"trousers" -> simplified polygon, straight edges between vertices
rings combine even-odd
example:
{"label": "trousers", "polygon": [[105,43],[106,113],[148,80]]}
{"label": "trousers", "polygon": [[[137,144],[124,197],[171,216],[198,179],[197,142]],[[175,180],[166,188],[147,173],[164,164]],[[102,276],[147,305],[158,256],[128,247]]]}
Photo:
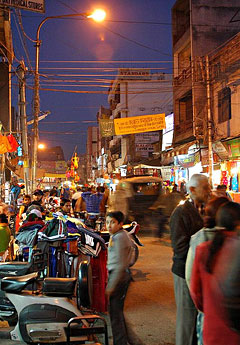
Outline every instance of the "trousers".
{"label": "trousers", "polygon": [[197,311],[193,302],[187,285],[185,279],[173,274],[174,278],[174,286],[175,300],[177,309],[176,322],[176,341],[175,345],[197,345],[196,327]]}
{"label": "trousers", "polygon": [[[124,302],[126,297],[127,291],[131,281],[131,275],[130,271],[125,271],[124,275],[112,294],[109,299],[109,312],[112,330],[113,338],[113,345],[124,345],[131,344],[131,340],[129,340],[128,330],[128,326],[123,313],[124,306]],[[111,275],[111,272],[108,273]]]}

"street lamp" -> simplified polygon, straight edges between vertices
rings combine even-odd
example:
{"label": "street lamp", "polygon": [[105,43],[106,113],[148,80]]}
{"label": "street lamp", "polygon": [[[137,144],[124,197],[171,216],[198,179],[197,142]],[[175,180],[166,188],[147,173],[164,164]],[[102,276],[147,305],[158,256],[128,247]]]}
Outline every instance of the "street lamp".
{"label": "street lamp", "polygon": [[35,41],[36,43],[35,71],[34,92],[34,124],[33,129],[34,133],[33,142],[32,167],[32,190],[36,189],[36,178],[37,162],[38,140],[38,123],[39,119],[38,118],[40,110],[39,93],[39,58],[41,41],[40,38],[40,30],[43,24],[50,19],[54,19],[80,16],[85,18],[90,18],[95,21],[100,22],[104,20],[106,15],[105,11],[97,9],[91,13],[84,13],[72,14],[52,16],[47,17],[42,20],[37,28],[36,39]]}

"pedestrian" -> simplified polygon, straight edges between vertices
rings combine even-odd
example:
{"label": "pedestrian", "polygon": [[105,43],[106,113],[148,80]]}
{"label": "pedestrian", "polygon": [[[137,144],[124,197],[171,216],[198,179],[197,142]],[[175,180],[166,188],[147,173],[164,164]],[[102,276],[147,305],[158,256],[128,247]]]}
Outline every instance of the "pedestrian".
{"label": "pedestrian", "polygon": [[11,232],[9,227],[8,224],[8,220],[6,214],[2,213],[0,215],[0,261],[5,261],[5,254],[7,249],[8,249],[11,236]]}
{"label": "pedestrian", "polygon": [[208,241],[200,244],[196,249],[196,253],[192,271],[190,286],[190,292],[193,300],[197,308],[204,313],[203,334],[203,341],[204,345],[233,345],[240,344],[240,335],[231,329],[227,321],[222,305],[223,296],[219,287],[219,281],[224,278],[232,265],[234,246],[237,236],[236,228],[240,225],[240,207],[239,203],[229,202],[221,206],[216,214],[217,225],[225,229],[217,231],[212,241]]}
{"label": "pedestrian", "polygon": [[24,195],[23,200],[23,204],[20,206],[19,211],[16,218],[15,225],[15,232],[18,232],[20,225],[20,224],[26,217],[26,212],[31,203],[31,196],[29,195]]}
{"label": "pedestrian", "polygon": [[197,344],[196,329],[196,325],[197,311],[191,298],[185,279],[185,268],[187,255],[191,236],[203,227],[203,222],[202,215],[204,204],[207,202],[210,195],[210,186],[207,177],[201,174],[193,174],[187,186],[190,199],[185,200],[182,204],[176,207],[170,218],[170,228],[171,240],[173,251],[173,262],[172,269],[174,280],[174,286],[175,300],[177,309],[176,322],[176,345],[190,345]]}
{"label": "pedestrian", "polygon": [[228,201],[233,201],[232,197],[231,196],[227,190],[227,186],[223,184],[222,185],[218,185],[216,189],[216,191],[214,191],[214,195],[217,197],[226,197],[230,200]]}
{"label": "pedestrian", "polygon": [[76,191],[77,192],[73,193],[72,198],[72,207],[74,211],[75,205],[77,201],[81,196],[82,195],[82,191],[80,186],[77,186]]}
{"label": "pedestrian", "polygon": [[33,201],[31,202],[26,211],[26,213],[28,213],[33,209],[39,209],[40,212],[44,214],[45,214],[45,212],[44,208],[42,204],[43,193],[40,189],[36,189],[38,190],[35,190],[32,196]]}
{"label": "pedestrian", "polygon": [[225,311],[226,315],[229,325],[232,329],[240,334],[240,239],[239,237],[235,240],[234,247],[235,245],[235,250],[233,255],[233,259],[230,266],[228,271],[225,277],[223,277],[220,283],[221,291],[223,295],[223,299],[222,304]]}
{"label": "pedestrian", "polygon": [[124,216],[122,212],[118,211],[113,212],[109,212],[106,217],[106,227],[110,234],[110,239],[108,249],[108,258],[107,262],[108,276],[108,283],[106,289],[106,294],[109,298],[109,308],[110,318],[113,336],[113,345],[121,345],[134,344],[129,338],[131,333],[130,328],[124,317],[123,308],[124,310],[124,303],[130,282],[132,278],[129,267],[131,263],[132,251],[132,244],[127,232],[122,228],[124,220]]}
{"label": "pedestrian", "polygon": [[60,211],[63,215],[70,216],[71,216],[71,203],[70,199],[61,199],[60,206],[61,206]]}
{"label": "pedestrian", "polygon": [[70,189],[68,185],[68,184],[65,183],[61,189],[60,194],[60,198],[63,199],[70,199]]}
{"label": "pedestrian", "polygon": [[15,213],[16,215],[17,211],[17,200],[21,192],[21,188],[18,184],[17,176],[16,178],[15,176],[13,177],[12,178],[10,190],[10,203],[12,206]]}
{"label": "pedestrian", "polygon": [[20,207],[18,215],[20,221],[22,220],[23,214],[27,214],[26,213],[28,206],[30,206],[31,202],[31,196],[26,194],[25,196],[24,194],[23,201],[23,205],[21,206]]}
{"label": "pedestrian", "polygon": [[[230,201],[225,197],[221,197],[219,198],[215,198],[209,201],[205,208],[205,213],[203,221],[204,221],[204,227],[197,232],[191,236],[190,244],[187,256],[185,273],[186,279],[186,283],[190,289],[190,282],[193,264],[195,256],[196,248],[199,244],[213,239],[217,231],[222,230],[222,228],[216,226],[216,214],[218,210],[221,206]],[[202,345],[203,343],[202,337],[203,323],[204,317],[203,313],[199,311],[197,317],[197,322],[196,327],[197,331],[198,345]]]}

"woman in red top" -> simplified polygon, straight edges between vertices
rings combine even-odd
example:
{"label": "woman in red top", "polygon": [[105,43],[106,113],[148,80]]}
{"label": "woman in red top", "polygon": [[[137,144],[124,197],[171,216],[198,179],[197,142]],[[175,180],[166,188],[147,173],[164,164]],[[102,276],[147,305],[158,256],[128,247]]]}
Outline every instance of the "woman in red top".
{"label": "woman in red top", "polygon": [[235,229],[240,223],[240,206],[238,203],[230,202],[221,207],[217,213],[216,220],[219,227],[225,228],[224,231],[219,230],[216,234],[213,240],[200,244],[196,249],[196,254],[193,266],[190,287],[191,296],[197,308],[204,313],[203,338],[204,345],[235,345],[240,344],[240,335],[231,329],[223,309],[222,308],[222,301],[223,297],[219,285],[219,281],[226,275],[233,256],[235,243],[234,239],[237,235]]}

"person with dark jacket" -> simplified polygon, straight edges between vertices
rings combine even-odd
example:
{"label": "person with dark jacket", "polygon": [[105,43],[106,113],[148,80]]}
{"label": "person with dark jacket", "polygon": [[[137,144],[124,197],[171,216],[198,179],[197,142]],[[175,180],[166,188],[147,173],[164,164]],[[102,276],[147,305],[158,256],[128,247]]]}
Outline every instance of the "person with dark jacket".
{"label": "person with dark jacket", "polygon": [[188,190],[190,198],[175,208],[170,218],[170,230],[173,253],[173,262],[172,269],[174,280],[174,284],[175,300],[177,308],[176,325],[176,345],[190,345],[197,344],[196,329],[196,323],[197,311],[191,298],[185,279],[185,267],[191,236],[203,227],[203,223],[202,214],[203,206],[208,200],[210,193],[210,186],[207,177],[201,174],[193,174],[188,184]]}

